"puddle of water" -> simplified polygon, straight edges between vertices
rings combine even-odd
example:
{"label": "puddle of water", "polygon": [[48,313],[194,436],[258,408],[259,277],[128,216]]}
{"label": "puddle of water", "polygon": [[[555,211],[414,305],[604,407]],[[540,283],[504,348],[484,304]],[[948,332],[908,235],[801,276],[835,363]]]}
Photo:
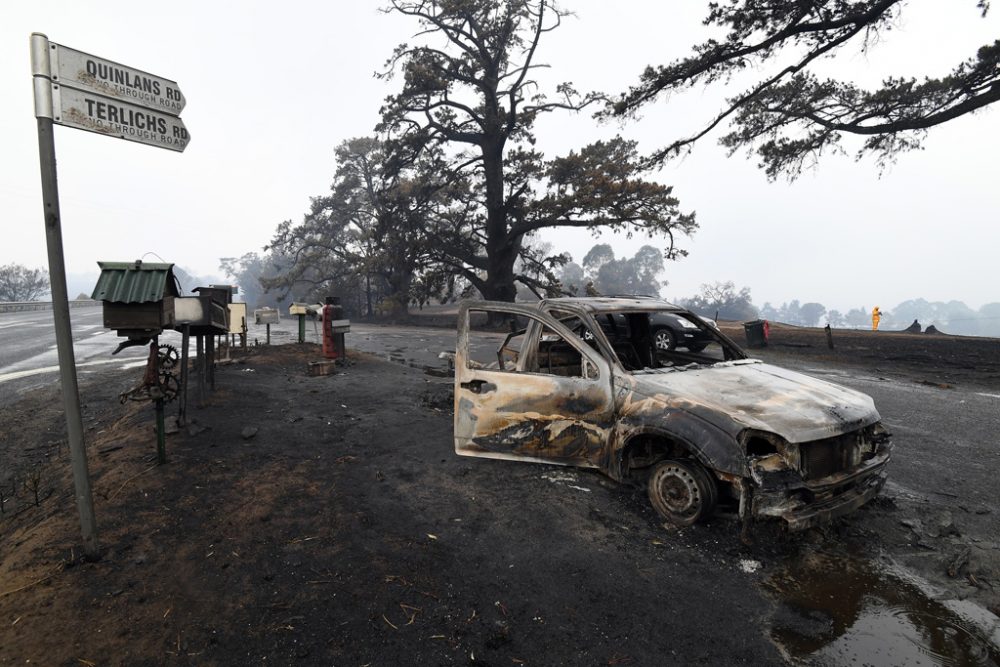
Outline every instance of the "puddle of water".
{"label": "puddle of water", "polygon": [[870,561],[843,554],[812,552],[800,557],[770,577],[764,584],[780,603],[771,620],[771,637],[794,661],[820,665],[859,665],[1000,666],[1000,647],[990,635],[996,633],[998,619],[991,614],[970,605],[976,613],[964,613],[956,605],[932,599],[914,583]]}

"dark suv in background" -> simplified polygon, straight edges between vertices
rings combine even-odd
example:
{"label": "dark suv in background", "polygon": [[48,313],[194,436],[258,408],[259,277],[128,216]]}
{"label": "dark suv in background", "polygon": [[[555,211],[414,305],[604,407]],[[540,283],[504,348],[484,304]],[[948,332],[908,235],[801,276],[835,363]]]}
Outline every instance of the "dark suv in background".
{"label": "dark suv in background", "polygon": [[[662,351],[670,351],[680,347],[685,348],[694,354],[703,350],[714,339],[709,332],[701,328],[694,322],[680,315],[661,311],[653,314],[650,318],[650,322],[656,348]],[[711,327],[717,328],[715,321],[699,317],[701,320]]]}
{"label": "dark suv in background", "polygon": [[[651,330],[656,348],[661,351],[671,351],[678,348],[682,348],[694,353],[699,353],[714,340],[712,334],[698,326],[695,322],[681,315],[662,311],[653,313],[650,317]],[[615,295],[610,298],[643,299],[659,300],[659,298],[647,295]],[[716,321],[696,315],[695,317],[713,328],[718,329]],[[611,322],[600,322],[606,332],[610,330]],[[620,325],[625,316],[617,315],[620,321],[615,323]]]}

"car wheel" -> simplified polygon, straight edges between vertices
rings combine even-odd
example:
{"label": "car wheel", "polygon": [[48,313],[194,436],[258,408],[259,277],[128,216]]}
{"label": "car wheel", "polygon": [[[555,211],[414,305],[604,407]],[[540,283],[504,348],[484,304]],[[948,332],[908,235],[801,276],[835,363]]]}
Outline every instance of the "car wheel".
{"label": "car wheel", "polygon": [[718,484],[714,476],[704,466],[699,463],[691,461],[692,467],[696,474],[700,475],[706,491],[706,497],[708,501],[706,504],[707,512],[702,515],[704,519],[709,518],[714,511],[718,501],[719,489]]}
{"label": "car wheel", "polygon": [[696,461],[686,460],[667,460],[659,463],[653,468],[648,481],[648,495],[653,508],[669,523],[678,527],[689,526],[712,515],[717,498],[717,490],[709,475]]}
{"label": "car wheel", "polygon": [[673,332],[668,328],[659,328],[654,333],[654,341],[656,349],[660,351],[671,351],[675,349],[676,345],[676,338]]}

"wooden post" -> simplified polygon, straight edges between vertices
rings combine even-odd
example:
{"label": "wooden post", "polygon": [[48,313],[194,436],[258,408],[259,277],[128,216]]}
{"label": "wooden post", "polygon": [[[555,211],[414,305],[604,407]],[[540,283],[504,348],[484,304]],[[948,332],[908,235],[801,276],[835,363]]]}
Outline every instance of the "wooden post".
{"label": "wooden post", "polygon": [[198,390],[198,407],[204,407],[206,397],[205,380],[205,362],[204,339],[203,335],[199,334],[196,337],[196,370]]}
{"label": "wooden post", "polygon": [[188,350],[190,335],[190,325],[184,325],[182,331],[181,368],[179,406],[179,424],[182,425],[186,423],[186,419],[188,390],[187,390],[189,374],[188,369]]}
{"label": "wooden post", "polygon": [[215,385],[215,335],[214,334],[206,336],[206,364],[209,390],[214,393]]}

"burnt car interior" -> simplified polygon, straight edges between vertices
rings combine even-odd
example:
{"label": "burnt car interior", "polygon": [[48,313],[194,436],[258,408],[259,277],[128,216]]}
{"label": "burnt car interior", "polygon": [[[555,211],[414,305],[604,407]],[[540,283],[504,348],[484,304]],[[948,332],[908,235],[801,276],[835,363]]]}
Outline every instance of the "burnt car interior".
{"label": "burnt car interior", "polygon": [[[573,344],[567,341],[558,333],[547,327],[543,327],[536,353],[527,355],[524,359],[523,372],[543,373],[571,377],[580,377],[597,378],[597,372],[592,365],[586,363],[583,355]],[[497,350],[498,369],[513,371],[520,356],[519,351],[527,329],[522,329],[509,333]]]}
{"label": "burnt car interior", "polygon": [[601,356],[612,356],[630,373],[670,368],[678,370],[746,358],[744,353],[695,316],[684,312],[669,311],[675,315],[686,318],[705,333],[696,349],[689,349],[681,345],[668,351],[657,347],[654,340],[654,329],[650,317],[657,311],[619,311],[594,313],[594,317],[611,349],[606,353],[587,321],[578,314],[569,311],[554,309],[549,313],[580,339],[571,341],[536,319],[541,331],[536,347],[524,351],[523,346],[532,318],[519,317],[511,322],[512,329],[498,346],[486,356],[472,352],[469,363],[479,367],[491,366],[507,372],[542,373],[572,377],[597,378],[598,372],[577,347],[582,344],[591,346]]}
{"label": "burnt car interior", "polygon": [[[657,348],[654,341],[649,312],[608,312],[595,314],[595,318],[623,368],[632,372],[653,369],[709,364],[743,358],[743,354],[723,340],[704,324],[692,321],[712,337],[712,342],[697,351],[680,348],[668,351]],[[552,311],[553,315],[595,349],[600,350],[596,337],[578,316],[558,311]],[[543,336],[539,346],[540,358],[545,356],[544,350],[554,348],[553,354],[559,359],[574,355],[578,367],[580,354],[564,341],[548,340]]]}
{"label": "burnt car interior", "polygon": [[[712,342],[694,351],[680,346],[671,350],[660,349],[655,344],[650,317],[651,311],[601,312],[594,316],[614,355],[625,370],[632,372],[670,368],[692,368],[746,357],[743,353],[718,335],[712,328],[697,320],[696,316],[679,313],[674,313],[690,320],[710,337]],[[541,329],[537,346],[532,346],[522,361],[523,342],[530,328],[522,317],[513,328],[490,354],[490,358],[478,358],[471,362],[480,367],[488,365],[510,372],[543,373],[562,376],[597,378],[597,372],[577,347],[579,341],[568,341],[559,333],[539,322]],[[553,310],[549,313],[601,355],[606,355],[587,322],[577,314],[566,311]],[[518,369],[519,360],[523,365]]]}

